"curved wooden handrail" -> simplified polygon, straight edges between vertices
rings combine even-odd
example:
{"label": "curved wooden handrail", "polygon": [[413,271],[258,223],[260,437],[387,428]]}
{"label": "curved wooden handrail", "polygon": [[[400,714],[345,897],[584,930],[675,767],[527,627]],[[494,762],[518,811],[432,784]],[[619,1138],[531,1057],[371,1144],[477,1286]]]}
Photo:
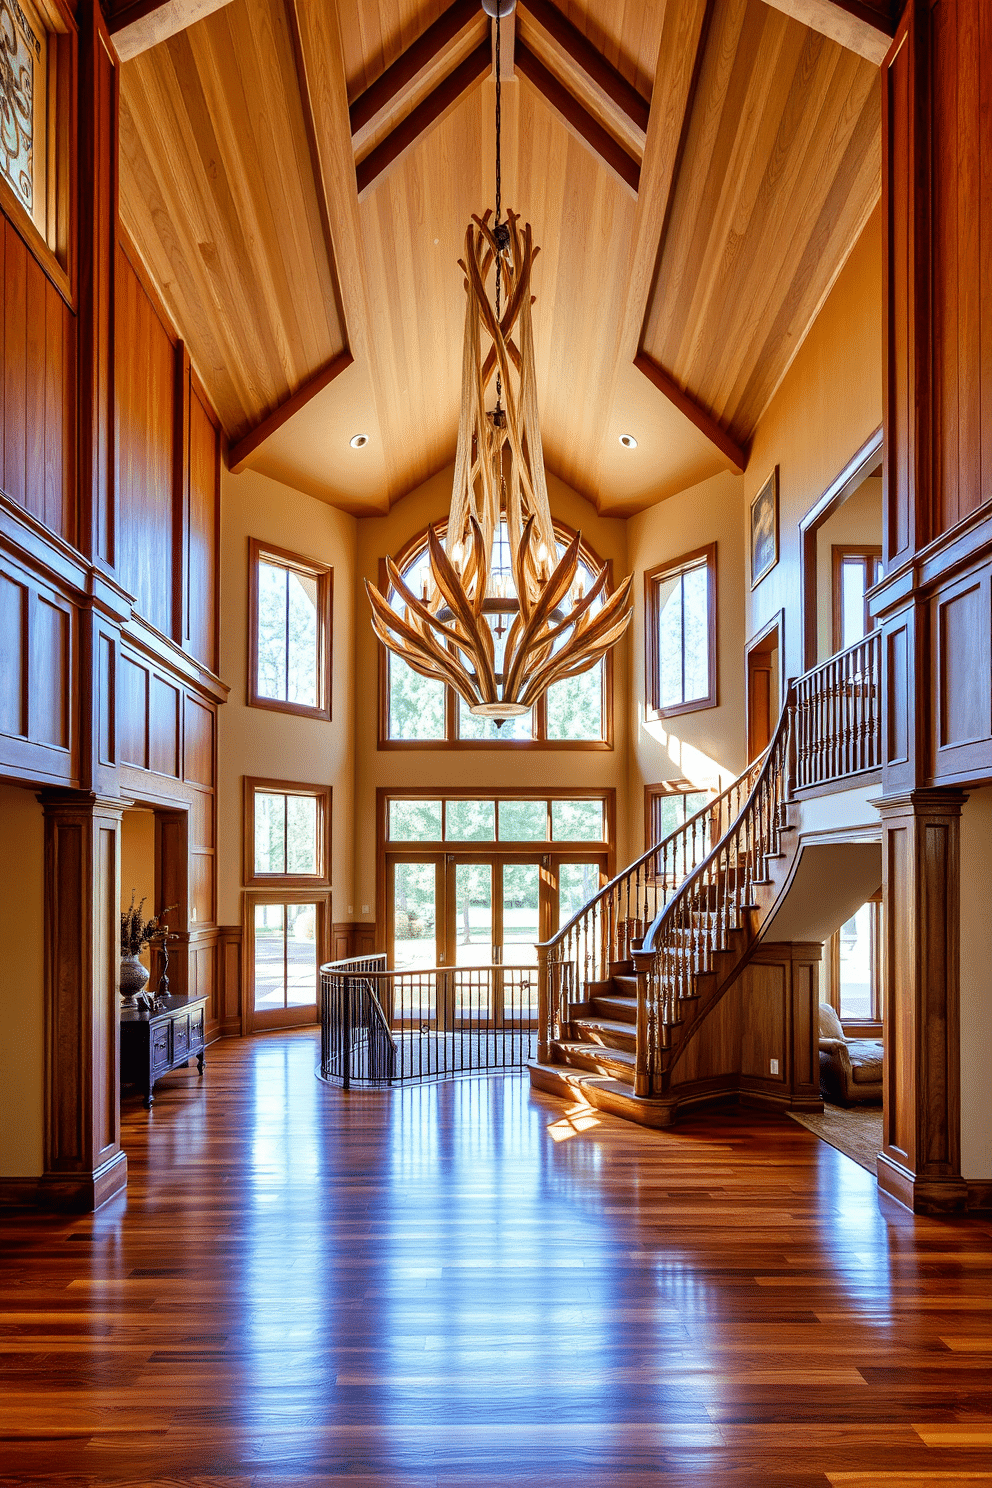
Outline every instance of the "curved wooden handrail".
{"label": "curved wooden handrail", "polygon": [[764,754],[746,768],[745,772],[666,838],[653,845],[616,875],[576,912],[571,919],[549,940],[538,944],[538,949],[550,950],[565,939],[576,926],[616,889],[621,887],[652,859],[661,856],[681,838],[687,838],[695,824],[701,824],[705,818],[713,816],[715,810],[737,790],[748,776],[759,767],[764,758]]}

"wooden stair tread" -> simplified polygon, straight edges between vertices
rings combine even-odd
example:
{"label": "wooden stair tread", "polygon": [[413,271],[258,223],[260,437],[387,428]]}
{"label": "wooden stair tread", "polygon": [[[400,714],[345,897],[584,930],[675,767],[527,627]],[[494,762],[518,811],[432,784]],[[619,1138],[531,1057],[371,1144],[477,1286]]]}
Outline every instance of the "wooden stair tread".
{"label": "wooden stair tread", "polygon": [[602,1045],[578,1041],[555,1040],[552,1047],[555,1052],[563,1057],[565,1064],[575,1061],[598,1064],[610,1067],[629,1079],[631,1086],[634,1077],[636,1058],[632,1051],[606,1047]]}

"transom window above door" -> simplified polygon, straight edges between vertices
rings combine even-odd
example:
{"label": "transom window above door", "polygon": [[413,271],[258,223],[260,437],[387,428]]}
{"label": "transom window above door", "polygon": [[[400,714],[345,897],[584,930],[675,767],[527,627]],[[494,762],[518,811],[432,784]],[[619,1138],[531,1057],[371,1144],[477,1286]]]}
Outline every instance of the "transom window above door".
{"label": "transom window above door", "polygon": [[405,797],[389,793],[385,805],[385,836],[388,843],[514,843],[518,844],[579,842],[602,844],[612,840],[607,797],[599,794],[587,795],[496,797]]}

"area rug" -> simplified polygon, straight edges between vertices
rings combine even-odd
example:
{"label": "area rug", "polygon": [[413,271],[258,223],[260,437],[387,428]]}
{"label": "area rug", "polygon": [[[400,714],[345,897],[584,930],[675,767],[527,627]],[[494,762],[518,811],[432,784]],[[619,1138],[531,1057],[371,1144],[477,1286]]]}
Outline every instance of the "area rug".
{"label": "area rug", "polygon": [[882,1108],[875,1106],[848,1109],[824,1102],[823,1113],[788,1113],[796,1121],[875,1175],[877,1171],[876,1158],[882,1144]]}

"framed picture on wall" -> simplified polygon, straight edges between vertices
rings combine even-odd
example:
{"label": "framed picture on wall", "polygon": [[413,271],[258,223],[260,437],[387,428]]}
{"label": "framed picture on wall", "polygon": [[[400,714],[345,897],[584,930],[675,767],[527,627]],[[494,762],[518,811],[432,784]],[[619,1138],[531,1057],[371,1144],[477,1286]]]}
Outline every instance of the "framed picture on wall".
{"label": "framed picture on wall", "polygon": [[777,465],[752,500],[750,508],[750,535],[751,589],[755,588],[758,584],[778,562],[779,552],[778,513],[778,467]]}

